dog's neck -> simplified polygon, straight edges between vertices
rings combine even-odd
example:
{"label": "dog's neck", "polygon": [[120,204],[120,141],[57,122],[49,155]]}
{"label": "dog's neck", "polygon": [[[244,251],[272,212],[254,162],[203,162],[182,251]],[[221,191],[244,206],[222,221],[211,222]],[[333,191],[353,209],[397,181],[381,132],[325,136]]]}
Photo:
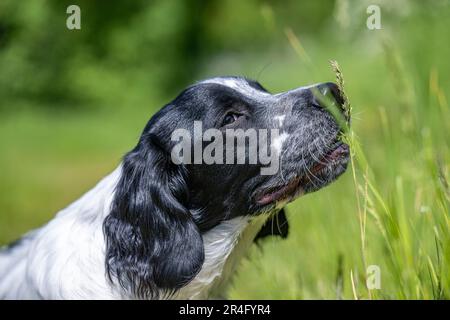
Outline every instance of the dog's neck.
{"label": "dog's neck", "polygon": [[[105,240],[102,229],[104,219],[109,213],[116,186],[121,174],[121,168],[119,167],[78,200],[57,214],[57,216],[46,225],[32,234],[22,247],[18,247],[11,257],[15,264],[27,265],[35,271],[29,276],[26,269],[16,270],[15,276],[28,279],[26,285],[17,288],[16,296],[28,295],[28,297],[54,299],[91,299],[132,298],[119,287],[110,283],[106,275],[105,264]],[[256,218],[240,217],[225,221],[203,234],[205,261],[200,271],[192,281],[177,292],[174,298],[195,299],[224,296],[223,284],[227,283],[236,263],[250,245],[267,217],[261,216]],[[33,251],[33,255],[27,255],[28,251]],[[28,263],[20,263],[25,259]],[[66,281],[69,277],[73,281]]]}
{"label": "dog's neck", "polygon": [[239,262],[245,255],[251,244],[267,218],[265,214],[251,219],[248,217],[239,217],[223,222],[203,235],[205,255],[205,261],[198,275],[185,287],[180,290],[176,296],[179,299],[196,299],[219,298],[224,298],[226,287],[232,275],[235,268]]}

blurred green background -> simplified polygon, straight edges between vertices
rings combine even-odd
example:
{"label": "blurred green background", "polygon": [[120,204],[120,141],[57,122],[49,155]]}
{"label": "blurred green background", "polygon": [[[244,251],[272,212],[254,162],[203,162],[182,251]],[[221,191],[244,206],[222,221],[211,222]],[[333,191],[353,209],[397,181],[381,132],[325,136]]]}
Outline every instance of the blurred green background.
{"label": "blurred green background", "polygon": [[[242,263],[228,294],[230,298],[279,299],[392,298],[435,299],[450,298],[449,171],[450,112],[448,104],[450,77],[450,46],[448,40],[450,25],[450,1],[364,1],[348,0],[300,1],[233,1],[163,0],[147,1],[87,1],[1,0],[0,6],[0,244],[4,244],[51,219],[57,211],[76,199],[117,166],[123,154],[134,146],[147,120],[186,86],[203,78],[221,75],[241,75],[256,79],[273,93],[308,84],[335,80],[328,61],[336,58],[344,72],[347,92],[353,106],[353,128],[368,162],[355,160],[355,167],[328,188],[300,199],[287,207],[292,232],[287,240],[268,239],[261,246],[252,248],[249,258]],[[72,3],[81,7],[81,30],[68,30],[66,9]],[[381,30],[368,30],[366,7],[376,3],[381,9]],[[382,288],[370,290],[365,285],[368,265],[380,266]]]}

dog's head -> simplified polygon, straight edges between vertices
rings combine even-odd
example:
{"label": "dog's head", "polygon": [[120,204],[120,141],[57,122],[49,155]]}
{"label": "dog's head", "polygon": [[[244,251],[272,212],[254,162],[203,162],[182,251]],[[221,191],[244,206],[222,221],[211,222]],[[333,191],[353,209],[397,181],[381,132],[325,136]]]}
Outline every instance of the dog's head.
{"label": "dog's head", "polygon": [[202,81],[188,88],[151,118],[144,131],[137,146],[125,156],[122,166],[122,175],[117,187],[112,209],[104,224],[107,241],[107,267],[110,275],[117,278],[121,285],[141,296],[157,296],[161,291],[172,292],[180,288],[192,279],[200,269],[204,258],[202,234],[225,220],[244,215],[249,216],[273,212],[300,195],[317,190],[333,181],[345,171],[349,156],[348,146],[339,140],[341,130],[336,120],[324,105],[325,97],[340,106],[343,102],[336,84],[326,83],[272,95],[258,83],[247,79],[234,77],[221,77]]}

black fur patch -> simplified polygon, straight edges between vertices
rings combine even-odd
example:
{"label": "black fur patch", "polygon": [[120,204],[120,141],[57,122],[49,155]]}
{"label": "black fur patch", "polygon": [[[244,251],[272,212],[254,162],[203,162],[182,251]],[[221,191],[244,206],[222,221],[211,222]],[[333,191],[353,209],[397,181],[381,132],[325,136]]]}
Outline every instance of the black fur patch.
{"label": "black fur patch", "polygon": [[186,196],[187,191],[181,166],[174,166],[163,152],[159,150],[151,135],[143,135],[137,147],[125,156],[123,163],[123,170],[121,178],[117,186],[111,212],[105,220],[104,231],[106,238],[106,268],[111,281],[117,280],[122,288],[140,298],[160,298],[171,294],[189,282],[200,270],[204,260],[204,252],[201,234],[190,213],[182,203]]}
{"label": "black fur patch", "polygon": [[289,226],[287,218],[285,212],[284,207],[276,214],[270,217],[265,223],[262,228],[257,235],[254,241],[257,242],[262,239],[269,236],[279,236],[284,239],[288,236],[289,230]]}

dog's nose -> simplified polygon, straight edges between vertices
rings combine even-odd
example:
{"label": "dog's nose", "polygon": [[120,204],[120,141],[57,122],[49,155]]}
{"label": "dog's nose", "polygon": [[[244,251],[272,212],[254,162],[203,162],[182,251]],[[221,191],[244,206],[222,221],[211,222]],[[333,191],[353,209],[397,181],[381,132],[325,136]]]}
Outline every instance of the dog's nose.
{"label": "dog's nose", "polygon": [[319,106],[326,107],[328,102],[332,104],[337,103],[341,107],[344,103],[343,98],[337,85],[331,82],[326,83],[322,83],[315,86],[311,87],[310,91],[311,90],[313,94],[313,104]]}

